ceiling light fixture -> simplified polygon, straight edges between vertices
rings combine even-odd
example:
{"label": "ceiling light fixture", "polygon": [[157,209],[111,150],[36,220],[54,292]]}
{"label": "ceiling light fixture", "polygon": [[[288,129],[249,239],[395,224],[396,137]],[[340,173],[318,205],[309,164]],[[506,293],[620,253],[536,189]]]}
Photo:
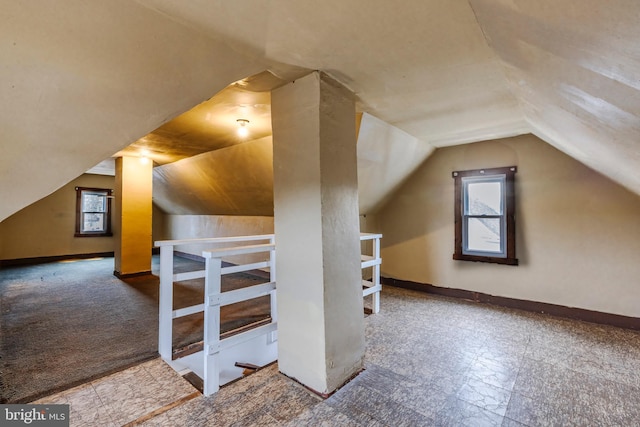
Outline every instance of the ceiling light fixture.
{"label": "ceiling light fixture", "polygon": [[247,125],[249,124],[249,120],[245,119],[237,119],[237,122],[239,126],[237,132],[240,137],[244,137],[248,136],[249,132]]}
{"label": "ceiling light fixture", "polygon": [[143,149],[139,152],[140,158],[140,162],[143,164],[147,164],[149,161],[149,157],[150,153],[149,150],[145,149]]}

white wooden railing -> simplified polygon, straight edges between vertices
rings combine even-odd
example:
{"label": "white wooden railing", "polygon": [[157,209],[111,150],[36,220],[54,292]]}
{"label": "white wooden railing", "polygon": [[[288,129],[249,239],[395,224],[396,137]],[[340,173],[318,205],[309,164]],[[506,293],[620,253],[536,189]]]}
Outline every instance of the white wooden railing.
{"label": "white wooden railing", "polygon": [[[208,396],[218,391],[220,384],[220,356],[222,351],[259,337],[267,335],[266,345],[274,344],[277,339],[276,335],[277,327],[276,293],[275,270],[275,243],[252,245],[236,248],[228,248],[216,249],[202,252],[206,261],[204,323],[204,395]],[[220,307],[260,297],[270,295],[271,299],[271,322],[224,339],[220,339]],[[221,288],[221,275],[251,270],[259,267],[269,267],[271,272],[270,282],[222,293]],[[222,258],[228,256],[253,254],[269,252],[270,260],[259,265],[255,263],[229,267],[222,267]],[[273,359],[267,362],[275,361],[277,357],[277,351],[273,351]]]}
{"label": "white wooden railing", "polygon": [[[221,367],[236,357],[248,362],[246,352],[260,359],[253,363],[260,366],[275,360],[277,355],[276,269],[275,265],[276,249],[273,234],[264,235],[158,241],[154,244],[160,248],[160,275],[159,332],[158,348],[162,359],[178,371],[193,371],[204,380],[204,394],[208,396],[216,392],[222,384],[236,378],[231,376],[221,380]],[[220,340],[220,307],[260,297],[270,295],[272,322]],[[204,311],[204,342],[203,351],[183,358],[183,362],[174,361],[172,355],[173,319]],[[380,308],[380,244],[381,234],[362,233],[359,239],[363,242],[372,241],[371,253],[362,255],[361,266],[363,270],[371,268],[371,280],[363,280],[363,297],[372,296],[372,312],[377,313]],[[205,262],[205,270],[174,273],[173,259],[176,248],[185,245],[226,245],[231,243],[242,243],[242,246],[218,248],[202,251]],[[205,294],[204,303],[173,310],[173,284],[177,281],[205,278]],[[269,282],[226,292],[221,292],[221,279],[222,275],[269,268],[270,275]],[[268,260],[222,267],[223,258],[260,253],[268,253]],[[232,350],[236,353],[227,355],[222,362],[223,352]],[[265,335],[267,340],[260,340]]]}
{"label": "white wooden railing", "polygon": [[[179,273],[174,273],[173,257],[176,247],[195,244],[212,246],[217,245],[225,245],[230,243],[265,242],[274,245],[274,234],[262,235],[191,239],[156,241],[155,245],[160,248],[160,279],[159,302],[159,335],[158,350],[162,358],[166,361],[172,360],[173,319],[197,313],[204,312],[205,303],[179,309],[173,311],[173,283],[176,282],[201,278],[205,278],[205,270],[201,270]],[[270,271],[270,281],[275,283],[275,250],[270,250],[270,261],[226,267],[221,274],[228,274],[269,267]],[[272,319],[276,310],[272,310]],[[221,258],[228,255],[220,254]],[[272,299],[275,305],[275,295]]]}
{"label": "white wooden railing", "polygon": [[372,295],[372,313],[378,313],[380,309],[380,294],[382,287],[380,281],[380,268],[382,261],[380,254],[380,240],[383,234],[361,233],[360,238],[361,242],[372,241],[371,254],[361,254],[361,268],[364,270],[371,268],[371,280],[362,279],[363,291],[363,298]]}

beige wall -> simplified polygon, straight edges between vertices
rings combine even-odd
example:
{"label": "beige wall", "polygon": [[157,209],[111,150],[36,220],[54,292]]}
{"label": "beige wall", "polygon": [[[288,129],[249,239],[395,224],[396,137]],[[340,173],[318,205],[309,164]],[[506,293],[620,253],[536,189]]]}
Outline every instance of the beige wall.
{"label": "beige wall", "polygon": [[74,237],[76,212],[76,194],[75,187],[114,188],[115,181],[113,176],[95,175],[84,174],[48,196],[17,212],[0,223],[0,260],[12,259],[108,252],[112,252],[114,248],[114,237]]}
{"label": "beige wall", "polygon": [[[569,157],[532,135],[439,149],[416,171],[377,215],[384,236],[382,240],[383,276],[513,298],[550,303],[636,317],[640,317],[640,198]],[[518,165],[516,177],[517,210],[516,214],[517,254],[521,264],[517,267],[452,260],[454,239],[452,171]]]}
{"label": "beige wall", "polygon": [[[84,174],[59,190],[14,214],[0,223],[0,260],[41,257],[86,254],[102,252],[113,252],[115,248],[115,237],[74,237],[75,229],[75,186],[115,189],[115,176]],[[196,215],[167,215],[154,204],[153,209],[153,241],[167,239],[190,238],[216,236],[216,237],[273,233],[273,217]],[[203,248],[193,246],[179,248],[187,253],[200,254]],[[117,228],[117,221],[112,221],[112,226]],[[230,260],[240,262],[240,259]]]}
{"label": "beige wall", "polygon": [[[213,215],[165,215],[163,221],[162,240],[171,240],[216,237],[226,237],[251,235],[274,234],[274,218],[270,216],[235,216]],[[195,255],[201,256],[204,249],[213,249],[215,245],[184,245],[176,247],[176,250]],[[260,254],[255,255],[235,256],[224,260],[233,263],[241,263],[259,261],[265,257]],[[226,244],[226,246],[233,246],[237,244]]]}

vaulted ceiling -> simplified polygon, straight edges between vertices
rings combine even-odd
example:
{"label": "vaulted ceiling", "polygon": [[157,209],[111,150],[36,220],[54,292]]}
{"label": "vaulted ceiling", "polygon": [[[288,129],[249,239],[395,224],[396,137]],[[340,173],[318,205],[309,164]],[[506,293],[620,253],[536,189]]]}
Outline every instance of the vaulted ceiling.
{"label": "vaulted ceiling", "polygon": [[[206,168],[214,161],[224,163],[253,146],[263,151],[267,134],[256,131],[268,115],[266,98],[270,88],[316,69],[326,71],[355,92],[363,117],[358,144],[361,179],[361,209],[375,209],[416,164],[435,148],[530,132],[640,195],[640,25],[640,3],[635,0],[600,1],[594,0],[416,0],[397,2],[382,0],[323,1],[247,0],[240,2],[204,0],[155,0],[88,2],[81,0],[19,2],[0,0],[0,54],[5,59],[0,70],[0,147],[0,220],[48,194],[119,150],[151,149],[159,165],[157,175],[177,176],[175,163],[196,162]],[[255,113],[255,143],[237,141],[227,135],[239,115]],[[234,95],[207,108],[202,103],[235,81]],[[205,145],[188,143],[211,126],[219,133]],[[384,191],[369,183],[378,175],[365,173],[375,167],[385,168]]]}

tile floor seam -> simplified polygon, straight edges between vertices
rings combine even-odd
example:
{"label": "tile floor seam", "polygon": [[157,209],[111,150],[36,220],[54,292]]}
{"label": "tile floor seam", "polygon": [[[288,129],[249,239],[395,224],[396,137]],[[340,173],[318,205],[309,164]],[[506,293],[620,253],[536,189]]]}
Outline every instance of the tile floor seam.
{"label": "tile floor seam", "polygon": [[[410,407],[401,402],[398,401],[394,399],[389,399],[392,401],[397,405],[402,407],[409,411],[418,413],[430,419],[432,415],[424,413],[419,410],[415,408]],[[379,395],[383,398],[388,398],[388,396],[387,396],[380,391],[366,385],[362,385],[362,387],[364,387],[373,392]],[[407,379],[407,381],[411,381],[411,379],[405,376],[402,377]],[[442,390],[439,391],[443,392]]]}
{"label": "tile floor seam", "polygon": [[89,385],[99,400],[102,408],[108,417],[112,424],[112,425],[116,426],[118,425],[113,418],[111,414],[111,411],[108,410],[102,398],[98,392],[95,388],[94,383],[94,381],[90,381]]}
{"label": "tile floor seam", "polygon": [[514,419],[506,416],[509,412],[509,408],[511,407],[513,397],[516,392],[516,386],[520,377],[524,363],[525,355],[527,354],[527,350],[531,344],[531,336],[529,336],[525,349],[520,358],[520,362],[518,366],[518,371],[515,379],[514,384],[510,392],[509,400],[507,406],[504,417],[511,419],[516,422],[529,426],[529,425],[519,420]]}

